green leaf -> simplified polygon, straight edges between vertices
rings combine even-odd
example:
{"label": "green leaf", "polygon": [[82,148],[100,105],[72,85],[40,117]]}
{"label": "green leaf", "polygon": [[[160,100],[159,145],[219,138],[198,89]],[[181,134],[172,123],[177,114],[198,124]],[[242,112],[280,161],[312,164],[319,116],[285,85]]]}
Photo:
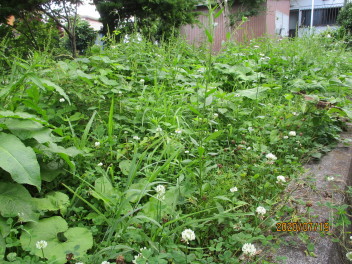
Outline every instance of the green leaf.
{"label": "green leaf", "polygon": [[57,160],[59,161],[54,160],[49,162],[43,163],[40,164],[41,173],[41,177],[43,181],[51,182],[53,180],[59,175],[65,173],[63,160]]}
{"label": "green leaf", "polygon": [[7,224],[6,219],[0,216],[0,237],[6,238],[5,237],[10,233],[11,227]]}
{"label": "green leaf", "polygon": [[0,212],[3,217],[20,217],[22,222],[35,221],[37,220],[39,215],[35,214],[35,207],[33,203],[33,199],[25,187],[21,185],[16,183],[0,182]]}
{"label": "green leaf", "polygon": [[42,79],[39,80],[46,86],[50,88],[53,88],[55,90],[69,102],[69,104],[71,104],[70,100],[68,96],[61,87],[52,82],[48,80]]}
{"label": "green leaf", "polygon": [[213,96],[208,96],[205,100],[205,106],[208,106],[212,104],[213,100]]}
{"label": "green leaf", "polygon": [[264,91],[271,89],[268,87],[256,87],[258,88],[254,88],[245,90],[241,90],[237,91],[238,94],[245,97],[252,99],[256,99],[260,97]]}
{"label": "green leaf", "polygon": [[342,109],[351,120],[352,118],[352,111],[346,108],[342,108]]}
{"label": "green leaf", "polygon": [[82,136],[81,142],[81,146],[82,148],[84,147],[90,130],[96,114],[98,112],[94,111],[90,119],[85,128],[84,132]]}
{"label": "green leaf", "polygon": [[101,177],[95,180],[95,191],[96,191],[102,194],[115,194],[114,189],[110,181],[110,180],[105,177]]}
{"label": "green leaf", "polygon": [[201,114],[197,109],[190,105],[189,106],[188,105],[189,109],[197,115],[201,116]]}
{"label": "green leaf", "polygon": [[74,147],[65,148],[57,145],[56,143],[51,142],[47,145],[49,146],[41,146],[39,147],[40,149],[49,151],[54,153],[65,154],[71,157],[75,157],[75,156],[83,153],[83,152]]}
{"label": "green leaf", "polygon": [[1,235],[0,238],[0,260],[3,260],[5,256],[6,245],[5,240]]}
{"label": "green leaf", "polygon": [[119,163],[119,167],[121,170],[123,174],[127,176],[129,173],[131,166],[132,163],[131,160],[124,160]]}
{"label": "green leaf", "polygon": [[223,10],[224,9],[220,9],[214,16],[214,18],[216,18],[220,16],[222,14]]}
{"label": "green leaf", "polygon": [[221,135],[222,133],[222,131],[217,131],[211,134],[203,141],[208,142],[211,140],[215,139]]}
{"label": "green leaf", "polygon": [[320,159],[322,156],[322,154],[318,152],[314,152],[316,153],[312,153],[311,156],[317,159]]}
{"label": "green leaf", "polygon": [[130,202],[135,203],[141,198],[146,195],[150,188],[148,181],[144,179],[141,179],[138,183],[132,184],[129,189],[125,192],[126,197]]}
{"label": "green leaf", "polygon": [[52,192],[45,195],[45,198],[33,198],[33,201],[39,211],[56,211],[60,210],[60,214],[65,214],[68,206],[70,205],[69,197],[65,194],[61,192]]}
{"label": "green leaf", "polygon": [[19,183],[26,184],[35,185],[40,191],[41,181],[40,172],[40,168],[34,152],[32,148],[25,146],[18,138],[13,135],[8,134],[4,133],[0,133],[0,167],[11,174],[13,180]]}
{"label": "green leaf", "polygon": [[205,33],[208,39],[208,42],[213,43],[213,37],[208,29],[205,29]]}
{"label": "green leaf", "polygon": [[43,143],[47,142],[52,141],[52,139],[50,135],[52,131],[48,128],[43,127],[41,124],[32,120],[31,120],[9,119],[5,121],[5,124],[10,131],[16,136],[22,140],[32,138],[36,139],[39,143]]}
{"label": "green leaf", "polygon": [[227,198],[229,197],[223,196],[218,196],[214,197],[214,199],[218,199],[226,201],[232,202],[231,199]]}
{"label": "green leaf", "polygon": [[27,119],[32,120],[48,126],[49,126],[48,122],[34,115],[26,113],[27,112],[22,112],[4,111],[0,111],[0,118],[10,118]]}
{"label": "green leaf", "polygon": [[100,80],[106,85],[111,86],[115,86],[119,84],[116,82],[118,81],[109,79],[105,76],[99,76]]}
{"label": "green leaf", "polygon": [[43,257],[41,249],[36,249],[36,242],[43,240],[47,242],[47,247],[43,249],[45,258],[50,259],[54,259],[54,262],[49,262],[55,264],[62,264],[66,262],[66,254],[72,253],[77,258],[84,256],[87,250],[89,250],[93,245],[93,238],[91,233],[87,228],[79,227],[69,228],[66,222],[62,217],[54,216],[55,217],[46,218],[41,220],[36,223],[30,223],[25,226],[26,231],[21,234],[20,241],[23,249],[30,252],[31,254]]}

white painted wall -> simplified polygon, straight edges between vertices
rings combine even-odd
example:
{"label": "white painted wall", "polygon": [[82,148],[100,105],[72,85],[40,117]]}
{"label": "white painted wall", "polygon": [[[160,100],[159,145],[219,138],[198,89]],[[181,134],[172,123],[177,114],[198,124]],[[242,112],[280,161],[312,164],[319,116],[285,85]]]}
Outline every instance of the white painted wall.
{"label": "white painted wall", "polygon": [[[315,0],[314,8],[327,8],[337,6],[343,6],[344,2],[344,0]],[[290,9],[311,9],[312,1],[313,0],[291,0],[290,3]]]}
{"label": "white painted wall", "polygon": [[276,11],[275,14],[276,19],[275,20],[275,32],[276,34],[282,36],[280,37],[284,37],[288,36],[289,28],[289,16],[279,11]]}
{"label": "white painted wall", "polygon": [[300,37],[312,34],[318,34],[323,32],[327,30],[332,31],[330,30],[335,30],[339,27],[335,26],[328,27],[326,26],[320,26],[318,27],[314,27],[312,32],[311,32],[309,27],[301,28],[298,29],[298,36]]}

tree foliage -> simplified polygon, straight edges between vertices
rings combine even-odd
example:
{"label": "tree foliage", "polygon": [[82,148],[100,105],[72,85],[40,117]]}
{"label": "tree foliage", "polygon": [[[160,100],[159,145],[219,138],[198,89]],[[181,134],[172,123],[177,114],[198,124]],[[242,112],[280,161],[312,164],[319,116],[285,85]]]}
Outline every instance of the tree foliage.
{"label": "tree foliage", "polygon": [[106,34],[107,31],[119,30],[124,33],[130,33],[135,26],[138,32],[142,33],[143,35],[152,36],[157,39],[163,36],[168,37],[172,35],[172,28],[178,28],[182,25],[192,23],[196,17],[195,6],[198,1],[194,0],[121,0],[93,0],[101,17],[103,24],[103,30]]}
{"label": "tree foliage", "polygon": [[6,23],[7,19],[10,15],[14,15],[16,17],[20,16],[22,12],[31,11],[35,11],[39,10],[40,6],[46,3],[51,1],[49,0],[0,0],[0,23]]}
{"label": "tree foliage", "polygon": [[343,27],[349,34],[352,34],[352,3],[347,3],[340,11],[337,19],[337,23]]}
{"label": "tree foliage", "polygon": [[[77,22],[75,30],[76,42],[77,52],[82,53],[87,50],[88,47],[92,45],[97,36],[97,32],[91,27],[90,26],[88,22],[84,20],[78,19]],[[72,50],[71,42],[70,42],[68,38],[66,38],[65,41],[65,45],[68,49]]]}
{"label": "tree foliage", "polygon": [[[64,30],[67,34],[71,43],[72,50],[72,54],[75,58],[77,52],[76,51],[76,44],[75,29],[77,18],[77,10],[78,6],[82,3],[82,0],[17,0],[0,0],[0,16],[1,22],[6,24],[7,19],[10,15],[14,15],[18,19],[24,20],[28,16],[33,15],[40,20],[52,20],[58,26]],[[28,28],[30,34],[37,31],[37,29],[33,28]],[[35,38],[31,35],[32,40]],[[20,32],[23,34],[25,32]]]}

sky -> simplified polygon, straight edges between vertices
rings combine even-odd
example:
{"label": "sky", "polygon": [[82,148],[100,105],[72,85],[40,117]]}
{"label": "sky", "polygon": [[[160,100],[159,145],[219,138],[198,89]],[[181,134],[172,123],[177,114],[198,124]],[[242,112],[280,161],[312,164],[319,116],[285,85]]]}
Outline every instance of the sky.
{"label": "sky", "polygon": [[[94,5],[92,0],[84,0],[84,4],[78,7],[78,14],[81,15],[85,15],[96,19],[100,18],[100,16],[98,12],[96,10],[95,5]],[[92,4],[89,4],[90,3]]]}

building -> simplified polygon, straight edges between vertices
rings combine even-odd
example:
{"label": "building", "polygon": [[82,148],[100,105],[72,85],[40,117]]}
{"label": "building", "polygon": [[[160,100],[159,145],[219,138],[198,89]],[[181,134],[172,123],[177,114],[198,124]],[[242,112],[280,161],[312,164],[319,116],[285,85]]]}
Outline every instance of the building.
{"label": "building", "polygon": [[80,18],[83,20],[87,21],[92,28],[97,32],[97,37],[94,44],[103,46],[103,42],[102,39],[103,35],[100,31],[102,30],[103,24],[99,21],[99,17],[97,17],[86,15],[80,14]]}
{"label": "building", "polygon": [[301,36],[310,32],[311,21],[314,27],[314,32],[317,33],[321,32],[325,30],[329,27],[332,28],[336,27],[336,20],[340,9],[344,6],[345,0],[314,0],[313,17],[313,22],[311,20],[312,8],[312,0],[291,0],[290,3],[289,34],[291,36]]}
{"label": "building", "polygon": [[[268,0],[263,6],[264,11],[260,12],[257,16],[249,17],[247,22],[246,22],[239,28],[231,34],[233,39],[240,42],[251,39],[263,36],[273,36],[277,35],[282,37],[288,36],[289,28],[290,0]],[[206,37],[204,33],[204,28],[196,25],[186,25],[181,28],[181,34],[184,35],[188,42],[195,44],[199,44],[204,42]],[[226,40],[227,31],[226,31],[224,15],[223,14],[215,19],[214,27],[214,41],[213,50],[216,51],[220,50],[222,41]],[[206,5],[199,5],[196,10],[202,13],[198,18],[202,25],[207,25],[208,21],[208,9]],[[239,6],[235,6],[231,12],[235,13],[239,8]]]}
{"label": "building", "polygon": [[[313,20],[314,32],[321,32],[329,27],[336,28],[336,21],[339,11],[346,0],[267,0],[263,7],[263,11],[253,17],[249,17],[247,21],[237,30],[231,33],[233,40],[242,42],[248,40],[264,36],[275,37],[300,36],[306,33],[310,33],[310,22],[312,6],[312,2],[314,2]],[[181,34],[184,35],[188,42],[194,44],[204,43],[206,40],[206,35],[204,32],[204,26],[190,25],[186,25],[181,28]],[[226,40],[226,29],[224,16],[223,14],[215,19],[214,28],[214,41],[213,50],[216,51],[220,50],[222,41]],[[197,5],[197,11],[202,12],[198,19],[202,25],[207,25],[208,21],[208,10],[206,5]],[[231,12],[236,13],[240,6],[235,6]]]}

